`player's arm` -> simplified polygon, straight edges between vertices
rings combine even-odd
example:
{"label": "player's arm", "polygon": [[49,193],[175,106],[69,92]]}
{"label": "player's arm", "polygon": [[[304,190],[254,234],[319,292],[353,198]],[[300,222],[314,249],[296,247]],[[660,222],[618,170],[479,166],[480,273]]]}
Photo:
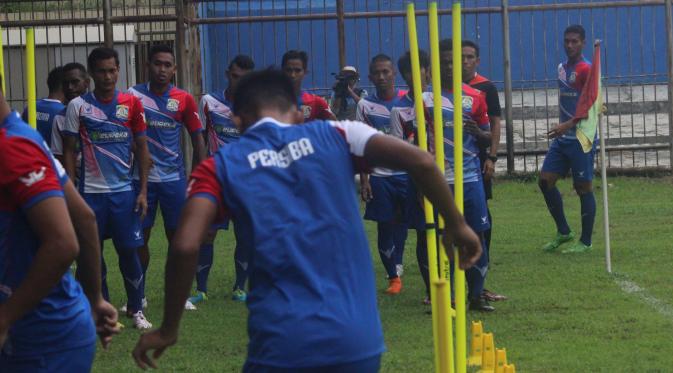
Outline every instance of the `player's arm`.
{"label": "player's arm", "polygon": [[[373,197],[370,181],[369,183],[369,174],[366,172],[359,172],[360,186],[360,193],[362,201],[366,202],[370,201]],[[356,115],[355,120],[365,123],[366,121],[364,110],[364,104],[362,101],[357,103],[356,110]]]}
{"label": "player's arm", "polygon": [[443,175],[436,165],[433,158],[430,154],[400,140],[389,136],[378,134],[373,136],[367,141],[364,151],[364,157],[369,165],[403,170],[407,171],[422,194],[426,196],[446,222],[446,227],[443,239],[449,256],[453,255],[451,248],[453,243],[458,247],[460,267],[464,269],[470,267],[480,257],[482,249],[479,238],[468,226],[456,207],[451,191]]}
{"label": "player's arm", "polygon": [[320,115],[319,114],[320,119],[327,120],[337,120],[336,116],[334,114],[330,109],[329,105],[327,104],[326,100],[321,97],[317,97],[316,101],[318,104],[319,111]]}
{"label": "player's arm", "polygon": [[101,250],[95,214],[79,194],[69,179],[63,187],[69,213],[76,233],[80,248],[80,252],[77,259],[79,280],[91,306],[94,322],[103,347],[107,348],[111,341],[114,334],[118,334],[120,330],[117,326],[117,312],[114,306],[103,299],[101,288]]}
{"label": "player's arm", "polygon": [[63,161],[63,165],[69,177],[74,181],[76,177],[76,147],[79,134],[80,119],[79,116],[79,107],[76,102],[72,102],[67,106],[64,124],[64,129],[62,138],[63,142],[63,152],[62,157]]}
{"label": "player's arm", "polygon": [[142,221],[147,212],[147,186],[149,170],[151,166],[151,159],[148,147],[145,133],[146,129],[146,125],[143,107],[139,100],[133,95],[134,107],[134,112],[131,124],[131,128],[133,132],[134,145],[133,150],[135,158],[138,162],[139,178],[139,186],[138,195],[136,201],[135,211],[140,213]]}
{"label": "player's arm", "polygon": [[[209,158],[198,166],[192,174],[188,190],[190,195],[182,211],[179,223],[173,238],[166,263],[165,274],[164,317],[160,328],[141,336],[132,354],[138,366],[143,369],[150,367],[157,368],[154,359],[159,358],[166,348],[176,343],[180,321],[196,270],[200,245],[208,230],[218,214],[218,207],[221,203],[221,188],[216,178],[213,158]],[[153,359],[146,355],[150,350],[154,350]]]}
{"label": "player's arm", "polygon": [[199,110],[194,99],[191,95],[187,95],[185,114],[185,123],[191,138],[193,150],[193,157],[192,169],[198,165],[202,161],[206,158],[207,154],[205,142],[203,134],[203,125],[200,120],[198,112]]}

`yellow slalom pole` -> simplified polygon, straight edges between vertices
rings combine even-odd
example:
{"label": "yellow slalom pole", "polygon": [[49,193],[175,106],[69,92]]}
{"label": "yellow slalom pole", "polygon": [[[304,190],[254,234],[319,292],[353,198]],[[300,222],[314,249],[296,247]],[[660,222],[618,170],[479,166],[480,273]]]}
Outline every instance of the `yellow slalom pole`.
{"label": "yellow slalom pole", "polygon": [[35,67],[35,47],[34,28],[26,28],[26,76],[27,98],[28,118],[28,122],[32,128],[36,128],[36,90]]}
{"label": "yellow slalom pole", "polygon": [[[462,93],[462,45],[461,22],[461,3],[457,0],[452,6],[452,35],[453,83],[454,127],[454,170],[455,176],[454,193],[457,206],[463,212],[464,195],[463,184],[463,126]],[[459,267],[459,257],[456,250],[454,258],[455,270],[456,324],[456,364],[458,373],[465,373],[467,366],[467,337],[465,281],[465,273]]]}
{"label": "yellow slalom pole", "polygon": [[[431,69],[433,96],[433,122],[435,155],[437,164],[442,173],[445,171],[445,157],[443,140],[444,138],[441,83],[439,40],[439,28],[437,2],[431,2],[429,6],[429,26]],[[450,301],[451,287],[448,271],[448,257],[440,239],[439,261],[440,265],[439,272],[441,278],[437,293],[437,298],[433,298],[433,303],[438,302],[440,309],[440,328],[446,331],[449,337],[442,345],[446,349],[439,352],[443,358],[445,354],[448,362],[448,371],[451,373],[455,372],[454,346],[453,339],[453,322]],[[445,224],[441,215],[438,219],[438,231],[443,230]],[[438,267],[430,267],[432,271]],[[448,322],[442,321],[448,318]]]}
{"label": "yellow slalom pole", "polygon": [[[426,198],[424,198],[424,213],[426,224],[426,230],[430,286],[431,298],[434,351],[435,372],[444,373],[447,371],[441,371],[440,364],[440,344],[440,334],[445,332],[445,330],[440,329],[438,323],[439,310],[437,299],[437,289],[438,275],[436,270],[437,266],[437,260],[436,231],[434,227],[434,214],[432,206]],[[407,19],[412,71],[414,105],[418,130],[418,140],[420,149],[427,151],[427,136],[422,94],[418,44],[414,4],[410,2],[407,6]]]}
{"label": "yellow slalom pole", "polygon": [[0,28],[0,77],[2,81],[2,82],[1,88],[4,95],[6,92],[6,88],[4,68],[4,62],[3,43],[2,39],[3,31],[1,25]]}

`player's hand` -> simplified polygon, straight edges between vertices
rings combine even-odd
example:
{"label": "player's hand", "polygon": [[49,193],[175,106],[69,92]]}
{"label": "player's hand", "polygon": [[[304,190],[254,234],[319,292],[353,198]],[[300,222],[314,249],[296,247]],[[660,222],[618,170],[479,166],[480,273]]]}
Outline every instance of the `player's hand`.
{"label": "player's hand", "polygon": [[471,267],[480,257],[482,252],[481,241],[475,232],[463,221],[452,227],[447,227],[444,232],[442,239],[448,255],[453,260],[453,244],[457,247],[459,255],[459,267],[464,270]]}
{"label": "player's hand", "polygon": [[486,159],[484,163],[483,170],[484,179],[489,182],[493,177],[495,170],[495,166],[494,162],[490,159]]}
{"label": "player's hand", "polygon": [[478,127],[477,123],[470,119],[465,118],[464,120],[464,124],[463,129],[465,132],[469,134],[477,137],[481,137],[483,131]]}
{"label": "player's hand", "polygon": [[[141,369],[145,370],[149,367],[156,369],[157,367],[155,360],[159,358],[167,348],[175,344],[177,340],[177,334],[169,335],[162,331],[162,329],[157,329],[140,336],[139,340],[132,353],[132,355],[136,363]],[[153,350],[152,357],[151,359],[147,354]]]}
{"label": "player's hand", "polygon": [[114,335],[119,333],[120,329],[118,325],[118,313],[114,306],[113,306],[102,298],[100,300],[91,305],[92,313],[96,328],[96,331],[101,341],[102,347],[106,350],[111,342]]}
{"label": "player's hand", "polygon": [[8,336],[8,332],[10,327],[9,323],[6,318],[1,307],[0,308],[0,350],[1,350],[5,343]]}
{"label": "player's hand", "polygon": [[136,198],[136,203],[134,211],[140,214],[140,218],[142,222],[147,213],[148,206],[146,193],[139,193],[137,199]]}
{"label": "player's hand", "polygon": [[364,202],[369,202],[373,197],[371,186],[368,180],[361,182],[361,186],[360,191],[361,197]]}
{"label": "player's hand", "polygon": [[562,136],[572,127],[573,123],[572,118],[571,120],[561,123],[553,127],[549,130],[547,134],[550,139],[554,139]]}

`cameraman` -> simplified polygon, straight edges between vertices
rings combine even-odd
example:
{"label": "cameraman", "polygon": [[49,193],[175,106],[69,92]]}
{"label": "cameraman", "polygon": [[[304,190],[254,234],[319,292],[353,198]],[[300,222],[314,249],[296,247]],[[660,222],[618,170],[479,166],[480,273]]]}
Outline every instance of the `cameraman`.
{"label": "cameraman", "polygon": [[359,75],[354,66],[345,66],[339,74],[335,75],[336,81],[333,87],[333,92],[331,98],[331,108],[338,120],[355,120],[355,110],[360,99],[367,96],[367,92],[363,89],[355,87],[359,79]]}

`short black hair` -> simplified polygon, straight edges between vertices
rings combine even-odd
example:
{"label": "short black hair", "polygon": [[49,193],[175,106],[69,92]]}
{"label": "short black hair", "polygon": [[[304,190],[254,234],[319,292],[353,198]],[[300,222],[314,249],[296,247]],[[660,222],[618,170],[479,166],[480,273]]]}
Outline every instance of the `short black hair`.
{"label": "short black hair", "polygon": [[[412,52],[408,51],[399,58],[397,63],[399,72],[402,74],[404,74],[412,71],[411,64],[411,53]],[[423,50],[419,50],[419,59],[420,67],[427,70],[430,65],[430,59],[428,54]]]}
{"label": "short black hair", "polygon": [[453,45],[452,40],[451,38],[448,38],[441,40],[439,44],[439,48],[440,52],[452,51],[453,49]]}
{"label": "short black hair", "polygon": [[393,62],[390,56],[389,56],[385,54],[381,53],[376,55],[371,59],[369,66],[370,71],[372,67],[375,63],[380,62],[389,62],[393,65]]}
{"label": "short black hair", "polygon": [[89,55],[87,59],[87,66],[89,71],[93,71],[93,69],[98,61],[105,60],[112,58],[114,58],[117,66],[119,66],[119,56],[117,51],[111,48],[103,47],[99,47],[92,50]]}
{"label": "short black hair", "polygon": [[65,64],[63,67],[63,74],[73,70],[79,70],[82,75],[86,77],[88,76],[86,68],[80,63],[76,62],[72,62]]}
{"label": "short black hair", "polygon": [[49,93],[60,91],[62,88],[62,84],[64,69],[60,66],[54,68],[48,73],[47,82]]}
{"label": "short black hair", "polygon": [[584,41],[585,39],[586,33],[584,27],[578,24],[574,24],[576,25],[571,25],[566,28],[564,32],[564,36],[565,35],[569,33],[575,33],[579,35],[581,40]]}
{"label": "short black hair", "polygon": [[267,69],[250,73],[245,75],[240,81],[234,93],[233,104],[233,110],[236,115],[241,115],[241,113],[256,115],[264,108],[275,108],[286,111],[297,105],[297,98],[295,94],[292,82],[282,71],[275,69]]}
{"label": "short black hair", "polygon": [[168,53],[172,55],[175,60],[175,55],[174,51],[172,47],[166,44],[156,44],[151,47],[151,48],[148,55],[148,61],[152,61],[153,58],[156,54],[161,53]]}
{"label": "short black hair", "polygon": [[475,51],[476,57],[479,57],[480,53],[480,51],[479,47],[474,41],[470,40],[463,40],[462,43],[462,47],[470,47],[474,49]]}
{"label": "short black hair", "polygon": [[281,65],[283,68],[286,64],[288,60],[298,59],[302,61],[303,66],[304,70],[306,70],[308,63],[308,56],[306,52],[301,50],[288,50],[282,57]]}
{"label": "short black hair", "polygon": [[228,67],[228,70],[231,70],[233,67],[235,65],[244,70],[252,70],[256,67],[255,66],[254,62],[250,56],[244,55],[241,54],[234,57],[231,61]]}

